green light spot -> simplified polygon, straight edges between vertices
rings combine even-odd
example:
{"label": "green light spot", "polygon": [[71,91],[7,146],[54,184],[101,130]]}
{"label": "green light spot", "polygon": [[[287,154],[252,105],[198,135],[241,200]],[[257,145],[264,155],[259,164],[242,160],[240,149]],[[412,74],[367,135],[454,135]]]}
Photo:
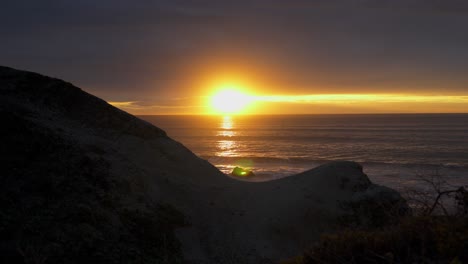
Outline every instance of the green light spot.
{"label": "green light spot", "polygon": [[253,172],[249,170],[238,167],[235,167],[231,173],[233,176],[244,177],[249,177],[254,176]]}

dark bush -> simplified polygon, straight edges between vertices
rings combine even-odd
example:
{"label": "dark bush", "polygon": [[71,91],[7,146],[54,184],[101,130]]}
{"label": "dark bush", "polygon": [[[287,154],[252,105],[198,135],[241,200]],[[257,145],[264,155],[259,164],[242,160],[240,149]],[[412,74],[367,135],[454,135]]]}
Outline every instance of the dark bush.
{"label": "dark bush", "polygon": [[332,234],[323,235],[318,243],[302,256],[287,262],[304,264],[319,263],[435,263],[468,263],[468,219],[463,217],[428,216],[424,217],[408,217],[402,220],[400,224],[377,230],[356,230],[348,229]]}

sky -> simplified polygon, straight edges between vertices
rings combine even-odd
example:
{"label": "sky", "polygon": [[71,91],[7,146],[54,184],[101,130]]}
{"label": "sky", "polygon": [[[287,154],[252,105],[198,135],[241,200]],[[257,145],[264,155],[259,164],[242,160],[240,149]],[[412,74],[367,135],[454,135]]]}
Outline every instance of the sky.
{"label": "sky", "polygon": [[244,91],[251,99],[242,113],[263,114],[446,112],[468,112],[468,1],[460,0],[269,0],[235,1],[191,0],[137,1],[109,0],[49,0],[35,1],[17,0],[2,3],[0,10],[0,65],[37,72],[65,80],[133,114],[197,114],[216,113],[215,109],[210,108],[209,100],[216,91],[227,86]]}

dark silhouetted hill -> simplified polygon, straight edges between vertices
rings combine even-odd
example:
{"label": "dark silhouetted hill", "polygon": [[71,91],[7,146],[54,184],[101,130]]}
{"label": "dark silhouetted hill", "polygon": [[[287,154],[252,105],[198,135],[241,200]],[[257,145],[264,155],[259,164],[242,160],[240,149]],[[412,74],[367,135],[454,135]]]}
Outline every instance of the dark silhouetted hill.
{"label": "dark silhouetted hill", "polygon": [[[205,160],[199,158],[181,144],[169,138],[163,130],[122,111],[66,82],[34,73],[0,67],[0,167],[0,263],[267,263],[298,254],[307,246],[317,241],[323,231],[333,229],[334,223],[344,216],[360,223],[380,223],[387,210],[406,208],[401,196],[393,190],[371,183],[361,166],[353,162],[333,162],[288,178],[260,183],[239,181],[226,176]],[[362,210],[363,203],[373,210]],[[348,213],[343,204],[352,209]]]}
{"label": "dark silhouetted hill", "polygon": [[165,132],[120,110],[66,82],[33,73],[20,71],[0,66],[0,141],[1,172],[0,183],[0,258],[3,263],[159,263],[164,260],[171,262],[180,262],[181,256],[179,244],[174,236],[173,227],[185,224],[183,215],[170,206],[149,198],[142,192],[143,186],[130,177],[119,177],[112,170],[112,161],[102,155],[110,149],[102,149],[87,141],[87,133],[99,135],[114,140],[119,135],[128,135],[145,139],[158,138],[167,139]]}

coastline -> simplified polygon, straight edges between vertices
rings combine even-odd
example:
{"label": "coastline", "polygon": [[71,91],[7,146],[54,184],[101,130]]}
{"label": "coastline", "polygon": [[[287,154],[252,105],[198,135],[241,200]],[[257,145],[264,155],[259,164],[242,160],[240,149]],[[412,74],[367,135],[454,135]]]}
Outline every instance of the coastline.
{"label": "coastline", "polygon": [[[325,231],[335,231],[342,216],[351,215],[372,223],[376,214],[379,222],[393,220],[384,216],[389,212],[397,212],[395,216],[408,214],[408,205],[398,192],[390,188],[374,184],[364,172],[360,164],[348,161],[331,162],[289,177],[263,182],[245,182],[228,177],[207,161],[200,158],[182,144],[174,140],[163,130],[120,110],[68,83],[37,74],[0,66],[0,114],[6,121],[2,136],[6,147],[1,149],[5,171],[4,184],[0,185],[0,201],[2,205],[0,233],[2,238],[0,251],[13,263],[18,260],[37,257],[37,251],[42,256],[62,262],[73,259],[83,263],[128,262],[138,260],[142,262],[172,261],[176,263],[253,263],[278,261],[299,254],[318,240]],[[356,212],[353,208],[364,208],[364,212]]]}

